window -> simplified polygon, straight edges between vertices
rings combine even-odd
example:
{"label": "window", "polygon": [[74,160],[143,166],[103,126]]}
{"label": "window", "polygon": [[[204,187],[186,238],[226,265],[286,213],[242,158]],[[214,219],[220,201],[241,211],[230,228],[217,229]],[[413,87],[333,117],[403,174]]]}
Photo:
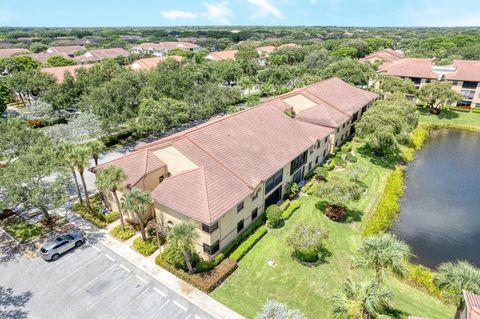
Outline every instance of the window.
{"label": "window", "polygon": [[312,166],[312,162],[311,161],[308,165],[308,171],[310,171]]}
{"label": "window", "polygon": [[321,144],[321,141],[317,141],[316,146],[316,148],[319,148]]}
{"label": "window", "polygon": [[478,82],[466,81],[464,81],[462,87],[463,88],[476,89],[478,84]]}
{"label": "window", "polygon": [[328,138],[327,136],[324,140],[325,144],[326,142],[327,144]]}
{"label": "window", "polygon": [[58,244],[53,247],[53,249],[56,249],[61,247],[67,244],[68,242],[69,241],[65,241],[63,242]]}
{"label": "window", "polygon": [[252,212],[251,217],[252,221],[257,217],[258,213],[258,208],[255,208]]}
{"label": "window", "polygon": [[336,131],[336,133],[339,133],[339,128],[337,128]]}
{"label": "window", "polygon": [[218,221],[210,225],[206,224],[202,224],[202,230],[208,233],[212,233],[213,232],[217,229],[218,229]]}
{"label": "window", "polygon": [[480,108],[480,103],[476,103],[475,107],[478,108]]}
{"label": "window", "polygon": [[323,154],[323,158],[327,157],[326,156],[326,150],[324,150]]}
{"label": "window", "polygon": [[307,151],[305,151],[291,162],[290,173],[291,175],[300,167],[306,163],[307,157]]}
{"label": "window", "polygon": [[461,90],[460,93],[463,97],[463,99],[470,100],[472,100],[475,94],[475,91],[469,90]]}
{"label": "window", "polygon": [[261,189],[262,188],[258,188],[254,193],[254,197],[253,195],[252,200],[255,200],[258,196],[259,192]]}
{"label": "window", "polygon": [[283,178],[283,169],[280,170],[267,180],[265,188],[265,194],[267,194],[272,190],[279,184],[282,182]]}
{"label": "window", "polygon": [[458,102],[457,105],[457,106],[462,107],[470,107],[471,105],[471,101],[460,101],[462,102]]}
{"label": "window", "polygon": [[345,122],[342,126],[342,128],[345,128]]}
{"label": "window", "polygon": [[452,86],[457,86],[458,85],[458,81],[454,80],[453,82],[452,80]]}
{"label": "window", "polygon": [[421,83],[421,78],[416,78],[414,77],[409,79],[413,82],[414,82],[415,85],[420,85]]}
{"label": "window", "polygon": [[205,243],[203,245],[203,250],[206,254],[211,255],[215,254],[219,249],[219,242],[218,240],[212,245],[211,246]]}
{"label": "window", "polygon": [[355,122],[357,120],[358,116],[358,112],[354,113],[352,118],[352,122]]}
{"label": "window", "polygon": [[243,201],[238,204],[237,205],[237,213],[241,211],[244,207],[244,201]]}
{"label": "window", "polygon": [[162,183],[165,177],[165,175],[164,177],[163,175],[159,177],[159,183]]}
{"label": "window", "polygon": [[243,230],[244,226],[244,221],[243,219],[237,223],[237,233],[241,232]]}
{"label": "window", "polygon": [[315,163],[316,164],[320,163],[319,162],[319,156],[316,156]]}

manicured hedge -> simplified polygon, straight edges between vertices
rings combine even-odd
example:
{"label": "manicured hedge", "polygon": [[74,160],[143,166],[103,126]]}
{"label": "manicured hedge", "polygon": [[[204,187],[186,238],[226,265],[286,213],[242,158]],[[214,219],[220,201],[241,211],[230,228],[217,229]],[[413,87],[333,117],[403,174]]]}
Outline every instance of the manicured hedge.
{"label": "manicured hedge", "polygon": [[195,287],[207,293],[209,293],[215,289],[219,285],[237,268],[237,264],[233,259],[227,258],[220,262],[213,270],[206,272],[202,273],[190,274],[182,270],[176,268],[163,260],[160,254],[155,259],[157,265],[158,265],[185,281],[189,283]]}
{"label": "manicured hedge", "polygon": [[315,182],[315,179],[313,178],[311,179],[303,186],[301,190],[303,193],[307,193],[310,188],[311,187],[312,187]]}
{"label": "manicured hedge", "polygon": [[284,220],[288,220],[295,210],[296,211],[300,206],[300,202],[298,201],[294,201],[282,214],[282,219]]}
{"label": "manicured hedge", "polygon": [[72,206],[72,210],[82,216],[82,217],[90,222],[96,226],[100,228],[105,228],[107,224],[105,221],[101,220],[98,214],[96,214],[94,210],[91,210],[86,207],[85,204],[77,203]]}
{"label": "manicured hedge", "polygon": [[284,201],[279,207],[282,212],[286,210],[290,204],[290,200],[288,199]]}
{"label": "manicured hedge", "polygon": [[237,262],[256,244],[267,232],[267,228],[266,227],[262,225],[247,239],[234,250],[230,256],[231,259]]}
{"label": "manicured hedge", "polygon": [[110,223],[111,223],[116,220],[119,219],[119,213],[118,211],[114,211],[109,214],[105,215],[104,216],[105,222]]}
{"label": "manicured hedge", "polygon": [[363,234],[365,236],[376,235],[376,234],[390,230],[394,224],[400,211],[400,207],[399,200],[403,194],[404,172],[404,168],[396,168],[389,176],[381,199],[376,208],[368,218]]}
{"label": "manicured hedge", "polygon": [[123,229],[121,225],[117,225],[119,226],[115,226],[110,232],[110,234],[120,240],[126,240],[134,236],[136,232],[136,231],[129,226],[127,224]]}
{"label": "manicured hedge", "polygon": [[141,238],[136,238],[133,243],[132,248],[141,254],[145,256],[149,256],[153,254],[158,248],[157,241],[154,239],[148,239],[144,242]]}

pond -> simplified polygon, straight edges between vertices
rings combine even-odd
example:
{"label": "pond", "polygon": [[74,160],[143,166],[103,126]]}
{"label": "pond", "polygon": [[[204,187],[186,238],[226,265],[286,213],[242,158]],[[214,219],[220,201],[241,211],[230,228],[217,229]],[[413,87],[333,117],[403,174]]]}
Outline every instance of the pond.
{"label": "pond", "polygon": [[416,153],[415,160],[407,167],[405,186],[405,192],[401,203],[402,207],[399,219],[394,227],[393,232],[411,246],[418,262],[428,267],[433,268],[445,261],[466,260],[480,266],[480,133],[455,130],[440,130],[433,132],[422,150]]}

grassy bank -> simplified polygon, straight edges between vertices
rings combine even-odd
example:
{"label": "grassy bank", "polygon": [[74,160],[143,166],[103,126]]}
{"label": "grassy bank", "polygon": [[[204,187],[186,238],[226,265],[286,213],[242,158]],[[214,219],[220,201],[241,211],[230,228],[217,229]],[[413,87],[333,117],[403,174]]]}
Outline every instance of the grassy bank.
{"label": "grassy bank", "polygon": [[420,115],[419,120],[420,124],[426,124],[439,127],[441,126],[447,128],[456,128],[476,130],[480,130],[480,113],[471,113],[448,110],[442,110],[440,114],[438,115],[431,114],[427,109],[419,109]]}
{"label": "grassy bank", "polygon": [[[368,269],[351,269],[352,257],[354,258],[361,239],[362,220],[365,214],[369,214],[380,200],[387,178],[395,168],[394,161],[390,159],[373,158],[360,150],[355,146],[358,163],[348,165],[344,171],[331,173],[345,175],[358,164],[365,173],[360,180],[369,187],[360,200],[348,207],[351,214],[350,223],[336,223],[329,220],[315,205],[319,200],[313,196],[303,197],[300,209],[295,212],[282,228],[273,230],[266,235],[241,261],[238,268],[225,283],[212,293],[213,297],[247,317],[252,318],[267,299],[276,299],[302,311],[310,318],[332,318],[332,297],[340,291],[346,279],[365,280],[374,276]],[[453,318],[454,308],[444,305],[438,300],[394,278],[389,278],[386,283],[394,295],[393,304],[395,311],[394,318],[407,318],[409,314],[431,318]],[[299,264],[291,256],[291,250],[286,242],[287,236],[299,222],[316,223],[328,230],[327,248],[330,254],[325,263],[310,267]],[[277,263],[273,268],[266,263],[271,259]]]}

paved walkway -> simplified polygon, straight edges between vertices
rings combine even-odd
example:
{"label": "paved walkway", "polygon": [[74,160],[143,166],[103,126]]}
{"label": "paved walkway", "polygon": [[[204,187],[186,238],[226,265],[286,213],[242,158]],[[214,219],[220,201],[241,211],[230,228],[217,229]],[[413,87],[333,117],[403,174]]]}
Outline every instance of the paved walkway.
{"label": "paved walkway", "polygon": [[222,319],[238,319],[245,318],[235,312],[204,293],[155,264],[151,258],[147,258],[139,254],[128,246],[114,238],[104,230],[100,230],[86,221],[74,212],[69,211],[67,215],[68,219],[89,234],[89,240],[97,241],[111,250],[124,259],[137,267],[165,286],[215,318]]}

